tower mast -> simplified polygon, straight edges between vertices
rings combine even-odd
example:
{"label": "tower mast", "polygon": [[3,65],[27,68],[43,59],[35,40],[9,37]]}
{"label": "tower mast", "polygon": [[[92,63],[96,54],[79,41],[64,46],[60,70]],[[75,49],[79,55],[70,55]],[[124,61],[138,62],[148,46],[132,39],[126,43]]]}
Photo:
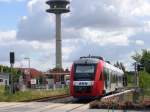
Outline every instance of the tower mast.
{"label": "tower mast", "polygon": [[61,14],[70,12],[70,8],[67,6],[71,3],[67,0],[50,0],[45,3],[48,4],[50,7],[50,9],[46,10],[48,13],[52,13],[56,15],[56,35],[55,33],[56,39],[56,69],[61,69],[62,67],[62,48],[61,41],[62,43],[61,38]]}

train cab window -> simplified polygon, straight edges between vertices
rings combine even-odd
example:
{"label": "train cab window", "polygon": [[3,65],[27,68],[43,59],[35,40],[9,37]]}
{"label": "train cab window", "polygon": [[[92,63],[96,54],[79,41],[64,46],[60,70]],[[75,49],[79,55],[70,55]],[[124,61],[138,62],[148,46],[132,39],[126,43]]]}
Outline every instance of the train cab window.
{"label": "train cab window", "polygon": [[95,79],[96,65],[97,64],[77,64],[75,65],[75,69],[74,74],[75,72],[74,80],[78,81],[79,80],[94,80]]}
{"label": "train cab window", "polygon": [[95,65],[80,65],[76,66],[76,73],[94,73],[95,69]]}

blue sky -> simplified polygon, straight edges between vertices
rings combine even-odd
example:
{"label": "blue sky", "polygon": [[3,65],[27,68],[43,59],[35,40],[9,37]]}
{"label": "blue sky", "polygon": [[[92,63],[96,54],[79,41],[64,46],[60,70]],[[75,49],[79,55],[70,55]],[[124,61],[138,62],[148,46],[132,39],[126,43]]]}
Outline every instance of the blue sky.
{"label": "blue sky", "polygon": [[[150,49],[150,1],[148,0],[91,0],[86,0],[86,5],[84,0],[71,0],[71,12],[67,14],[62,15],[62,39],[63,68],[70,68],[73,61],[77,59],[81,56],[85,56],[90,54],[104,57],[104,59],[109,60],[113,63],[117,61],[123,62],[128,70],[132,70],[133,68],[132,64],[134,61],[130,58],[136,51],[139,52],[143,49]],[[16,54],[16,60],[15,67],[27,67],[27,60],[24,60],[25,57],[31,57],[31,67],[41,70],[45,71],[51,68],[55,67],[55,15],[46,13],[45,10],[49,8],[45,3],[48,0],[0,0],[0,53],[1,51],[0,60],[0,64],[9,65],[9,52],[13,50]]]}
{"label": "blue sky", "polygon": [[0,29],[4,30],[17,29],[17,25],[19,20],[22,16],[27,15],[27,5],[26,7],[27,1],[17,2],[18,1],[14,2],[3,2],[5,1],[1,2],[0,0]]}

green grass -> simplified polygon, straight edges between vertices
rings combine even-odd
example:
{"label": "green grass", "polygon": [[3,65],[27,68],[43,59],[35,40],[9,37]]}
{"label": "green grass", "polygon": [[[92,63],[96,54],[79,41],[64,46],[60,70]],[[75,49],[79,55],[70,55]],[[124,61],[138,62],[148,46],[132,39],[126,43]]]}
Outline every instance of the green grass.
{"label": "green grass", "polygon": [[68,89],[69,88],[64,88],[53,90],[28,90],[24,92],[17,92],[14,94],[5,94],[4,87],[1,86],[0,89],[0,102],[16,102],[29,100],[36,99],[40,98],[53,96],[65,94],[69,94]]}
{"label": "green grass", "polygon": [[[143,92],[140,93],[141,96],[145,98],[150,98],[150,74],[144,71],[140,71],[139,74],[139,85],[141,89],[142,87],[143,91]],[[132,73],[127,73],[128,83],[128,87],[133,87],[134,85],[134,79],[135,81],[134,74]]]}
{"label": "green grass", "polygon": [[[150,74],[144,71],[140,71],[139,74],[139,86],[142,88],[146,89],[150,89]],[[134,73],[128,73],[127,71],[126,75],[127,73],[128,85],[130,87],[134,86],[135,81],[135,77]]]}

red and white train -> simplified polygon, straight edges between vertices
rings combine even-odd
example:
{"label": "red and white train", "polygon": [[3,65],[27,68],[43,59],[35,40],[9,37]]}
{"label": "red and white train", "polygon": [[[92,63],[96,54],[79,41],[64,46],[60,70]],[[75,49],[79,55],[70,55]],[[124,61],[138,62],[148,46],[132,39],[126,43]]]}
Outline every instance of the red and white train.
{"label": "red and white train", "polygon": [[71,69],[70,84],[70,95],[76,98],[87,98],[100,97],[104,95],[114,91],[120,88],[124,87],[124,72],[118,68],[104,61],[103,58],[95,56],[91,56],[87,57],[82,57],[78,60],[74,62]]}

